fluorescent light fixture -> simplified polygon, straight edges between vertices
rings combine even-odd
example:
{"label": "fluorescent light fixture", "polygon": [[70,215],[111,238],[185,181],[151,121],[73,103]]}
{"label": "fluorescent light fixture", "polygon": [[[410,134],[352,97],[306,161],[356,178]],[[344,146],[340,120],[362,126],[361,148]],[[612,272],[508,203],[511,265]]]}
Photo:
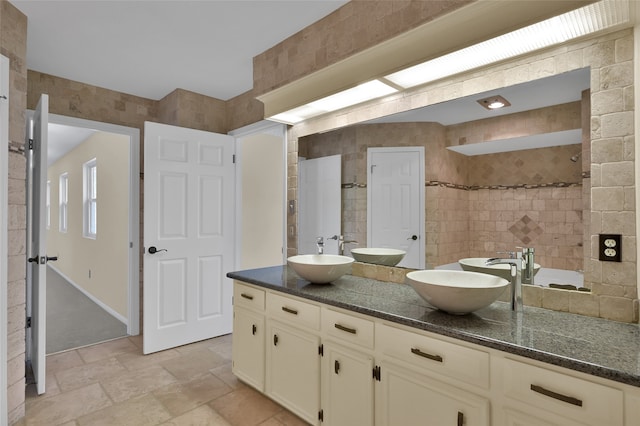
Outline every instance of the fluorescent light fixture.
{"label": "fluorescent light fixture", "polygon": [[406,89],[483,66],[557,44],[627,22],[630,18],[628,1],[614,0],[603,0],[509,33],[414,66],[384,77],[397,85]]}
{"label": "fluorescent light fixture", "polygon": [[313,117],[361,103],[397,92],[397,89],[378,80],[373,80],[318,100],[271,117],[269,119],[289,124],[294,124]]}

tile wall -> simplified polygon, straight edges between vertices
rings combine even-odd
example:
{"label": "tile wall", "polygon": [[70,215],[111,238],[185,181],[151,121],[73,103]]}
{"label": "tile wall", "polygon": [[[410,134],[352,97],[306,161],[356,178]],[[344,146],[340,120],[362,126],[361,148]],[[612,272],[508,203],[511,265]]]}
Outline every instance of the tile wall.
{"label": "tile wall", "polygon": [[26,210],[24,141],[27,82],[26,53],[27,19],[20,11],[4,0],[0,4],[0,53],[10,59],[9,127],[8,218],[8,275],[7,304],[8,308],[7,347],[7,403],[9,424],[13,423],[24,415],[25,387],[24,367],[25,357],[25,342],[26,292],[25,269],[26,241]]}
{"label": "tile wall", "polygon": [[[426,264],[429,268],[454,262],[463,257],[494,257],[497,251],[513,251],[518,246],[535,246],[538,254],[538,262],[548,267],[574,270],[583,268],[583,254],[582,197],[580,163],[570,162],[570,157],[580,151],[580,144],[468,157],[446,149],[446,138],[452,126],[443,126],[437,123],[394,123],[384,124],[357,125],[331,132],[307,136],[299,140],[300,155],[307,158],[315,158],[338,154],[342,155],[343,232],[347,240],[357,240],[361,247],[366,245],[367,219],[367,149],[373,147],[425,146],[426,242]],[[475,123],[477,127],[455,126],[456,135],[471,140],[479,129],[485,134],[494,118]],[[510,127],[517,128],[524,115],[512,114]],[[528,126],[529,131],[540,131],[534,126]],[[508,123],[508,118],[501,118],[500,123]],[[468,133],[462,133],[460,128],[466,128]]]}

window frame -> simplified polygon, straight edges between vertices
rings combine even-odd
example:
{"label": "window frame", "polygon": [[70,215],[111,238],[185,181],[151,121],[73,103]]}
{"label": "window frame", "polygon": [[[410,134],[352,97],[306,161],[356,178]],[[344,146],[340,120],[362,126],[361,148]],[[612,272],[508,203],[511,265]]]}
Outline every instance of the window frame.
{"label": "window frame", "polygon": [[97,162],[96,158],[94,158],[83,164],[83,237],[91,239],[97,239]]}
{"label": "window frame", "polygon": [[58,228],[59,232],[63,233],[67,233],[68,229],[68,189],[69,177],[68,172],[64,172],[59,175],[59,215]]}

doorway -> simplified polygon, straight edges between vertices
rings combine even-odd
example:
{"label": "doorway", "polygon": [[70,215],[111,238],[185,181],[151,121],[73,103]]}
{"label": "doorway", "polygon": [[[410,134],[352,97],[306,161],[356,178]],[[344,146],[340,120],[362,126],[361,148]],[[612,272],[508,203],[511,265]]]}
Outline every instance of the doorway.
{"label": "doorway", "polygon": [[[47,315],[49,332],[46,354],[50,354],[95,343],[124,335],[139,335],[139,129],[49,114],[47,162],[48,166],[45,209],[46,225],[51,255],[58,258],[57,262],[47,264],[47,278],[53,278],[49,289],[60,293],[47,293]],[[99,192],[96,204],[98,234],[88,234],[85,217],[87,201],[87,159],[92,160],[97,170]],[[65,194],[64,213],[61,194]],[[75,300],[70,310],[69,300]],[[98,316],[105,321],[94,321]],[[63,225],[63,217],[68,222]]]}

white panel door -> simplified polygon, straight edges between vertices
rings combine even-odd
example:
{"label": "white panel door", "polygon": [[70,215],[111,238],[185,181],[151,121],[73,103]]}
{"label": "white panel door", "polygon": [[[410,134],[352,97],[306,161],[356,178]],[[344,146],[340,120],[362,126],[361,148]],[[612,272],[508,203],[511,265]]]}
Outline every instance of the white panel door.
{"label": "white panel door", "polygon": [[324,237],[324,254],[338,254],[338,240],[328,239],[341,233],[342,204],[341,199],[341,155],[332,156],[300,161],[298,168],[298,181],[299,188],[298,201],[299,205],[298,214],[299,227],[298,234],[298,254],[313,254],[317,252],[316,241],[318,237]]}
{"label": "white panel door", "polygon": [[27,157],[27,188],[29,188],[28,214],[29,218],[28,259],[28,277],[31,297],[27,315],[31,315],[31,325],[29,342],[31,363],[37,386],[37,394],[45,393],[46,350],[46,264],[49,259],[46,252],[46,206],[48,111],[48,95],[42,94],[33,116],[32,149]]}
{"label": "white panel door", "polygon": [[234,266],[234,137],[155,123],[146,122],[144,148],[144,247],[144,323],[143,350],[145,354],[229,333],[232,329],[232,281],[225,276]]}
{"label": "white panel door", "polygon": [[399,266],[418,269],[425,269],[424,212],[424,147],[395,147],[393,148],[369,148],[368,153],[368,214],[367,239],[369,247],[402,249],[407,252]]}

